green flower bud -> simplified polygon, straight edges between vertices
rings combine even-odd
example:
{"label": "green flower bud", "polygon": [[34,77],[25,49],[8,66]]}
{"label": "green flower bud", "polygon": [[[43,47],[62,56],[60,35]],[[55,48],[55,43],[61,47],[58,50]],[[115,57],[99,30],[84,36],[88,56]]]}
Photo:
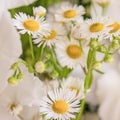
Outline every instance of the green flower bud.
{"label": "green flower bud", "polygon": [[112,55],[107,55],[104,57],[104,61],[107,62],[112,62],[113,60],[113,59]]}
{"label": "green flower bud", "polygon": [[53,78],[57,78],[59,74],[58,73],[57,71],[52,71],[50,74],[51,77]]}
{"label": "green flower bud", "polygon": [[114,49],[118,49],[120,46],[118,41],[116,40],[112,42],[112,48]]}
{"label": "green flower bud", "polygon": [[17,76],[18,79],[22,80],[23,78],[23,74],[21,73],[20,72]]}
{"label": "green flower bud", "polygon": [[14,77],[10,77],[8,80],[8,83],[12,85],[17,85],[18,84],[18,80]]}
{"label": "green flower bud", "polygon": [[97,41],[93,39],[93,40],[90,41],[90,47],[94,48],[98,46],[98,41]]}
{"label": "green flower bud", "polygon": [[95,69],[99,69],[101,66],[101,62],[97,61],[93,64],[93,68]]}
{"label": "green flower bud", "polygon": [[18,67],[18,63],[17,62],[15,63],[11,66],[11,69],[16,70]]}
{"label": "green flower bud", "polygon": [[104,47],[103,45],[99,47],[98,50],[103,53],[107,51],[106,50],[105,45]]}
{"label": "green flower bud", "polygon": [[49,55],[48,53],[46,56],[47,59],[50,59],[51,57],[50,53]]}

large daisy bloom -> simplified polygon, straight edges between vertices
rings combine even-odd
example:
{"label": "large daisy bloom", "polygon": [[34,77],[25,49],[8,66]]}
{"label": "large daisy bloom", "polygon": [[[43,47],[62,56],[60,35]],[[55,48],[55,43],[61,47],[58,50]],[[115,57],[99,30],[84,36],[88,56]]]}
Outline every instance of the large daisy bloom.
{"label": "large daisy bloom", "polygon": [[55,49],[56,54],[59,62],[60,62],[61,66],[64,66],[62,67],[67,66],[69,68],[74,68],[80,65],[83,66],[85,66],[85,56],[86,56],[81,46],[80,46],[78,41],[74,40],[69,41],[67,40],[63,40],[65,41],[60,41],[56,44]]}
{"label": "large daisy bloom", "polygon": [[85,12],[84,8],[82,7],[84,6],[79,6],[75,5],[73,6],[61,6],[61,8],[56,11],[55,17],[56,21],[63,22],[67,22],[73,20],[77,20],[81,18],[81,17]]}
{"label": "large daisy bloom", "polygon": [[34,40],[35,41],[33,41],[36,45],[37,43],[39,48],[43,43],[45,45],[43,46],[47,46],[51,47],[57,42],[59,41],[57,40],[61,41],[59,40],[63,39],[67,37],[67,32],[64,26],[58,23],[52,23],[51,28],[50,26],[50,31],[48,35],[45,35]]}
{"label": "large daisy bloom", "polygon": [[69,120],[71,118],[75,118],[75,113],[77,113],[78,112],[80,108],[79,109],[80,105],[80,100],[76,98],[76,94],[73,92],[68,91],[68,90],[61,89],[57,89],[53,91],[49,91],[47,95],[48,96],[43,97],[42,101],[41,99],[40,112],[44,114],[45,114],[45,119],[50,119],[65,120]]}
{"label": "large daisy bloom", "polygon": [[69,91],[73,91],[77,94],[75,95],[78,96],[81,100],[84,96],[84,80],[83,80],[78,77],[71,76],[66,79],[64,79],[61,85],[62,85],[62,88],[67,89],[71,90]]}
{"label": "large daisy bloom", "polygon": [[15,18],[13,20],[14,25],[19,31],[19,33],[23,34],[28,33],[29,35],[33,35],[33,37],[35,37],[39,35],[41,36],[42,35],[46,35],[47,32],[48,34],[49,28],[48,30],[49,26],[46,22],[43,17],[39,18],[40,17],[35,17],[27,15],[24,13],[20,12],[17,14],[15,14]]}
{"label": "large daisy bloom", "polygon": [[109,25],[110,21],[111,20],[107,17],[97,17],[95,18],[86,20],[86,21],[81,24],[81,30],[80,31],[82,36],[88,39],[89,41],[91,37],[92,38],[96,38],[101,37],[99,38],[104,38],[108,36],[108,33],[110,28],[106,27]]}

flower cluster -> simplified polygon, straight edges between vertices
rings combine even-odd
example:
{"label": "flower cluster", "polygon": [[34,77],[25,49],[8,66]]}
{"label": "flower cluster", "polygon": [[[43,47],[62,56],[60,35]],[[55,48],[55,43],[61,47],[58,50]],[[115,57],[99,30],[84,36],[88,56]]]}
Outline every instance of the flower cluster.
{"label": "flower cluster", "polygon": [[[91,87],[93,75],[93,71],[101,72],[100,68],[103,63],[113,61],[113,56],[120,47],[120,22],[109,17],[98,16],[93,18],[85,19],[84,14],[86,13],[86,9],[81,5],[74,4],[66,2],[64,2],[53,6],[47,9],[42,6],[34,6],[31,11],[31,15],[23,11],[16,12],[13,16],[12,21],[12,25],[15,26],[16,30],[20,37],[23,51],[21,56],[16,58],[18,59],[13,61],[15,62],[10,63],[10,73],[7,77],[7,85],[5,85],[5,90],[1,93],[0,100],[3,104],[2,107],[7,109],[8,114],[17,120],[79,120],[81,119],[80,116],[83,111],[84,105],[85,104],[84,100],[89,89]],[[72,73],[79,67],[79,74],[83,74],[80,77]],[[97,2],[101,7],[102,2]],[[31,114],[28,116],[25,114]]]}

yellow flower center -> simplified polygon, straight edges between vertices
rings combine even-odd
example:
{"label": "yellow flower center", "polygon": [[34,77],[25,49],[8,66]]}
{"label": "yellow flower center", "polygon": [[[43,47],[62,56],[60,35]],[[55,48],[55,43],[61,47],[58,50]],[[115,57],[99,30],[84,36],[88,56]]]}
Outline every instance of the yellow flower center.
{"label": "yellow flower center", "polygon": [[116,22],[112,24],[107,27],[112,27],[112,28],[109,32],[109,33],[113,33],[118,31],[120,28],[120,24],[119,24]]}
{"label": "yellow flower center", "polygon": [[76,10],[68,10],[64,12],[64,17],[67,18],[74,18],[76,15]]}
{"label": "yellow flower center", "polygon": [[104,24],[102,23],[94,23],[90,26],[89,30],[90,28],[90,32],[99,32],[103,30],[104,28]]}
{"label": "yellow flower center", "polygon": [[66,101],[62,100],[56,100],[52,106],[53,111],[56,113],[60,114],[64,114],[66,111],[67,113],[67,111],[69,108],[68,102],[67,104]]}
{"label": "yellow flower center", "polygon": [[30,19],[29,19],[25,21],[24,22],[23,24],[26,29],[32,31],[33,32],[37,31],[40,27],[39,23],[37,21]]}
{"label": "yellow flower center", "polygon": [[76,93],[77,96],[79,92],[79,89],[78,88],[74,86],[70,86],[70,88],[68,88],[72,91],[75,91]]}
{"label": "yellow flower center", "polygon": [[52,40],[53,39],[57,36],[57,32],[55,30],[51,30],[50,35],[46,36],[45,38],[48,40]]}
{"label": "yellow flower center", "polygon": [[69,45],[67,48],[67,53],[71,58],[76,59],[80,57],[81,57],[82,53],[82,51],[80,47],[81,46],[75,45]]}

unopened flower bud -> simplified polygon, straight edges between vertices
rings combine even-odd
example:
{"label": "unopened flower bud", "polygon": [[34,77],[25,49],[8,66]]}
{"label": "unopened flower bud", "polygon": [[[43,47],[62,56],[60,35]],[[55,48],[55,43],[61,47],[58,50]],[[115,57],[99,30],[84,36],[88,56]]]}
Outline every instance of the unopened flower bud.
{"label": "unopened flower bud", "polygon": [[40,17],[44,17],[46,14],[46,8],[45,8],[41,6],[33,8],[33,12],[34,16]]}
{"label": "unopened flower bud", "polygon": [[51,57],[50,53],[49,55],[48,53],[46,56],[47,59],[50,59]]}
{"label": "unopened flower bud", "polygon": [[94,69],[99,69],[101,66],[101,62],[98,62],[98,61],[94,63],[93,66]]}
{"label": "unopened flower bud", "polygon": [[95,40],[91,40],[90,45],[90,47],[94,48],[98,46],[98,41]]}
{"label": "unopened flower bud", "polygon": [[21,73],[20,72],[17,76],[18,79],[22,80],[23,78],[23,74]]}
{"label": "unopened flower bud", "polygon": [[117,49],[120,47],[119,42],[116,40],[112,42],[112,48]]}
{"label": "unopened flower bud", "polygon": [[98,49],[99,51],[103,53],[107,51],[106,50],[105,46],[100,46]]}
{"label": "unopened flower bud", "polygon": [[10,77],[8,80],[8,83],[12,85],[17,85],[18,84],[18,80],[14,77]]}
{"label": "unopened flower bud", "polygon": [[58,75],[59,75],[57,71],[52,71],[50,74],[51,77],[54,78],[58,77]]}
{"label": "unopened flower bud", "polygon": [[35,70],[39,73],[43,73],[45,70],[45,66],[44,62],[40,61],[36,62],[35,66]]}
{"label": "unopened flower bud", "polygon": [[112,62],[113,60],[113,59],[112,55],[106,55],[104,59],[105,62]]}
{"label": "unopened flower bud", "polygon": [[15,63],[11,66],[11,69],[16,70],[18,67],[18,63],[17,62]]}

